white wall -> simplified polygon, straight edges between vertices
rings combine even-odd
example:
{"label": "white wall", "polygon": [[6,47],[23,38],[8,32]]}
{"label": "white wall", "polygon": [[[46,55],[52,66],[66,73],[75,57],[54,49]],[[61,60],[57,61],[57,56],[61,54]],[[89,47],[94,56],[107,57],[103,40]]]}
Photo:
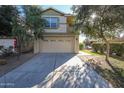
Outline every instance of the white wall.
{"label": "white wall", "polygon": [[7,47],[13,46],[14,48],[14,39],[0,39],[0,46]]}

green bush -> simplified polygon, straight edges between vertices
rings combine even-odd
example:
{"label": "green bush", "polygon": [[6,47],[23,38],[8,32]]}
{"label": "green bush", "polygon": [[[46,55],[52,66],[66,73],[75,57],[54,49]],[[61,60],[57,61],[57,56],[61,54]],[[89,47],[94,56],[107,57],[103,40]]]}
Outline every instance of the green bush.
{"label": "green bush", "polygon": [[99,48],[99,44],[95,44],[97,43],[93,44],[92,43],[92,47],[94,52],[98,52]]}
{"label": "green bush", "polygon": [[105,49],[105,45],[101,43],[93,43],[92,46],[94,52],[99,52],[103,54]]}
{"label": "green bush", "polygon": [[[124,43],[110,43],[110,55],[114,53],[116,53],[117,56],[123,56],[124,54]],[[92,47],[95,53],[96,52],[104,53],[106,49],[106,45],[102,43],[94,43],[93,42]]]}
{"label": "green bush", "polygon": [[82,50],[84,47],[83,43],[80,43],[79,45],[79,49]]}
{"label": "green bush", "polygon": [[117,56],[122,56],[123,52],[123,47],[121,43],[116,44],[116,43],[112,44],[110,46],[110,53],[113,54],[111,53],[116,53]]}

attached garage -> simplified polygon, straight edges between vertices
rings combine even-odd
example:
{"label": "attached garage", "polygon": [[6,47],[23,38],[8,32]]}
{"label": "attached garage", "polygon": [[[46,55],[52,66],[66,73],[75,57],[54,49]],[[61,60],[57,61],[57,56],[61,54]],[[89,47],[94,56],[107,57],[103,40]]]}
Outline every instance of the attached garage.
{"label": "attached garage", "polygon": [[38,40],[34,42],[34,52],[36,53],[40,53],[38,52],[43,53],[76,53],[78,50],[78,42],[76,42],[76,40],[75,36],[66,36],[68,37],[62,36],[47,36],[42,40]]}
{"label": "attached garage", "polygon": [[49,37],[45,38],[45,39],[41,41],[40,50],[40,52],[45,53],[56,53],[65,52],[63,53],[67,52],[70,53],[74,52],[73,49],[74,51],[73,47],[74,49],[73,44],[73,38],[71,37],[67,38],[63,37],[55,37],[57,38],[53,37]]}

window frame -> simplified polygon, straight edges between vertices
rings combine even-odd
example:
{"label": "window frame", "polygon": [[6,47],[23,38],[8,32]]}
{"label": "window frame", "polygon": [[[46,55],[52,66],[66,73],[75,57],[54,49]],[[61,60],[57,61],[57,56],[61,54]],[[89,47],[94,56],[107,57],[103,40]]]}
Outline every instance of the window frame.
{"label": "window frame", "polygon": [[[59,26],[59,17],[44,17],[45,21],[47,19],[45,18],[50,18],[50,27],[46,27],[45,25],[45,29],[57,29]],[[52,27],[51,24],[52,24],[51,19],[53,18],[57,18],[57,20],[56,27]]]}

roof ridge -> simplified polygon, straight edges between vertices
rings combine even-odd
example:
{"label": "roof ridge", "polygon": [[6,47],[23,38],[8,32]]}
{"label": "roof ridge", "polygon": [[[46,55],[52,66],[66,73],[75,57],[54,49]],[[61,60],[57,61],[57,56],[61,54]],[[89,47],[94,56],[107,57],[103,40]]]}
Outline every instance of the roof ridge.
{"label": "roof ridge", "polygon": [[55,8],[51,7],[48,8],[44,9],[43,12],[47,11],[47,10],[51,9],[55,11],[64,15],[65,15],[67,14]]}

